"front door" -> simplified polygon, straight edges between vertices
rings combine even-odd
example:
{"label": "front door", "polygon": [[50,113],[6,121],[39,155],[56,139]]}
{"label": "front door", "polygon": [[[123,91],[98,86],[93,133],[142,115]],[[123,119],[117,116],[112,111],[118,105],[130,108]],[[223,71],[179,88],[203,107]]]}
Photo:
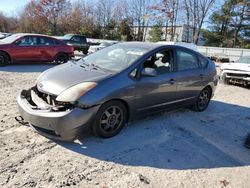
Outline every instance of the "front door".
{"label": "front door", "polygon": [[37,44],[37,37],[35,36],[26,36],[21,38],[15,43],[15,46],[11,49],[13,52],[13,58],[16,62],[31,63],[29,62],[39,61],[40,59],[40,53],[38,49],[39,48]]}
{"label": "front door", "polygon": [[[156,53],[149,57],[146,61],[142,63],[140,76],[135,85],[136,99],[136,108],[138,113],[154,110],[152,111],[163,109],[174,102],[176,98],[176,90],[177,88],[175,82],[176,73],[174,72],[173,59],[173,54],[171,50],[166,49]],[[146,69],[153,71],[155,71],[155,75],[151,76],[144,73]]]}

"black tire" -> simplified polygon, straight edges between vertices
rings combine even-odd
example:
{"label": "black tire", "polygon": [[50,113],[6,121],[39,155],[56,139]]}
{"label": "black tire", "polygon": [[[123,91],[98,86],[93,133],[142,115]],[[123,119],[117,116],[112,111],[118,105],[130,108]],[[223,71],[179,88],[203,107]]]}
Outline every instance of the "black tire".
{"label": "black tire", "polygon": [[85,56],[86,55],[88,54],[88,50],[82,50],[82,52]]}
{"label": "black tire", "polygon": [[196,100],[195,104],[192,106],[192,110],[197,112],[201,112],[205,110],[209,104],[211,97],[212,93],[210,88],[207,87],[203,89],[200,93]]}
{"label": "black tire", "polygon": [[225,85],[229,85],[230,83],[228,77],[227,79],[225,74],[223,74],[221,78],[221,83]]}
{"label": "black tire", "polygon": [[68,55],[67,55],[63,53],[60,53],[56,55],[55,59],[55,63],[59,64],[66,63],[69,59]]}
{"label": "black tire", "polygon": [[123,128],[127,121],[127,110],[125,106],[122,102],[118,101],[111,101],[102,105],[98,111],[96,115],[96,117],[92,126],[92,131],[94,135],[100,137],[105,138],[109,138],[114,136],[118,134],[122,129]]}
{"label": "black tire", "polygon": [[6,53],[2,52],[0,52],[0,66],[6,66],[8,63],[8,57]]}

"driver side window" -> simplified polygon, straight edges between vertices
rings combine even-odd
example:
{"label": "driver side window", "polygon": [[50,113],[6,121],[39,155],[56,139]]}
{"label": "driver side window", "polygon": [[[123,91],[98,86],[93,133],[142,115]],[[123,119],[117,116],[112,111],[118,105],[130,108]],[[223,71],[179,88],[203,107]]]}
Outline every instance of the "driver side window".
{"label": "driver side window", "polygon": [[155,70],[158,76],[159,75],[166,74],[173,71],[173,60],[171,50],[165,50],[156,53],[148,58],[143,64],[143,68],[151,68],[155,69]]}
{"label": "driver side window", "polygon": [[23,38],[17,42],[18,46],[36,46],[37,44],[37,37],[27,36]]}

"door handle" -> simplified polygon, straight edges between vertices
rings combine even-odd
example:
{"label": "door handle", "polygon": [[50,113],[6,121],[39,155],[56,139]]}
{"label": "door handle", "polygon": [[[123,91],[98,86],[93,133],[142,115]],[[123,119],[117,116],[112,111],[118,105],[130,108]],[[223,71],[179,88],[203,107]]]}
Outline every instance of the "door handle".
{"label": "door handle", "polygon": [[174,79],[170,79],[169,83],[170,81],[170,84],[174,84],[175,82],[175,80]]}

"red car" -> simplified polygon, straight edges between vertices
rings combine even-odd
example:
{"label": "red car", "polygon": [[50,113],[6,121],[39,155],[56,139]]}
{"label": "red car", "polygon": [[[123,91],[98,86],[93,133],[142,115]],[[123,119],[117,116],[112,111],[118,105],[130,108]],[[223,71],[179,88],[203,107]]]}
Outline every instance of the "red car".
{"label": "red car", "polygon": [[33,34],[15,34],[0,41],[0,67],[12,63],[22,63],[45,62],[51,62],[62,63],[67,62],[70,58],[74,56],[74,50],[73,46],[68,45],[63,42],[59,40],[45,35]]}

